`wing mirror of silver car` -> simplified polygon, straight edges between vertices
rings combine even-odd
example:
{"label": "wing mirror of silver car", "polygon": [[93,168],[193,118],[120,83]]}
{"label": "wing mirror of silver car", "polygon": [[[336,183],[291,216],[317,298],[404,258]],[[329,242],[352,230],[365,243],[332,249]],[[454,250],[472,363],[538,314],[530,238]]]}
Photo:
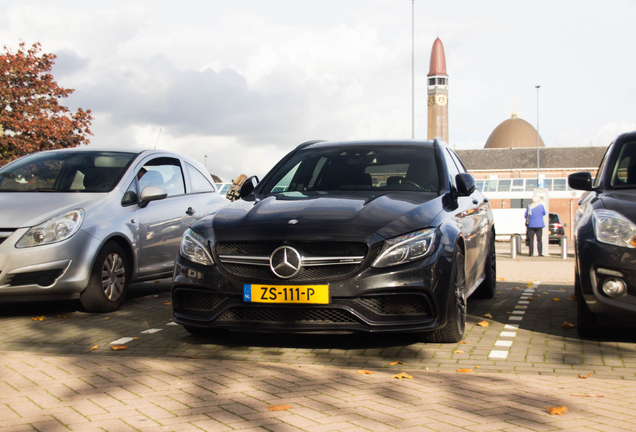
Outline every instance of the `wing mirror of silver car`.
{"label": "wing mirror of silver car", "polygon": [[140,207],[145,207],[148,203],[152,201],[161,200],[167,197],[167,192],[162,188],[158,186],[146,186],[141,193],[141,200]]}
{"label": "wing mirror of silver car", "polygon": [[474,192],[475,188],[475,181],[472,175],[467,173],[461,173],[456,175],[456,184],[458,196],[469,196]]}
{"label": "wing mirror of silver car", "polygon": [[250,176],[252,177],[247,178],[242,185],[239,191],[239,195],[241,199],[251,194],[258,183],[258,177],[256,176]]}

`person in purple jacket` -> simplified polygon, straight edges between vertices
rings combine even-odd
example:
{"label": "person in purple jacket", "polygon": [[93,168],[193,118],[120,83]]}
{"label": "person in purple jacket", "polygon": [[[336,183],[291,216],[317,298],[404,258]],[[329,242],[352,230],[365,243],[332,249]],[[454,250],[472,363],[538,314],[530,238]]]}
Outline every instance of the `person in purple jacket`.
{"label": "person in purple jacket", "polygon": [[534,195],[532,199],[533,203],[528,206],[525,213],[525,216],[527,223],[529,239],[529,256],[532,256],[534,251],[534,237],[537,236],[538,255],[542,257],[542,231],[545,226],[544,219],[544,215],[546,214],[545,209],[542,204],[539,203],[540,199],[537,195]]}

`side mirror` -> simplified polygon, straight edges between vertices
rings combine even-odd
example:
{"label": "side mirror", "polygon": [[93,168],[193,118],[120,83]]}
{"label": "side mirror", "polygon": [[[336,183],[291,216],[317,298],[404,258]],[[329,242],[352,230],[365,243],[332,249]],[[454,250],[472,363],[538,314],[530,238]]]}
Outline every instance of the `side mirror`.
{"label": "side mirror", "polygon": [[472,175],[468,173],[461,173],[456,175],[456,179],[457,191],[459,196],[468,196],[472,194],[475,190],[475,181]]}
{"label": "side mirror", "polygon": [[567,228],[567,224],[563,224],[564,229],[566,226]]}
{"label": "side mirror", "polygon": [[568,183],[569,187],[579,190],[589,191],[593,191],[591,173],[586,171],[582,172],[579,172],[568,175]]}
{"label": "side mirror", "polygon": [[258,183],[258,177],[256,176],[252,176],[248,178],[247,178],[242,185],[239,191],[239,195],[241,199],[247,196],[253,192]]}
{"label": "side mirror", "polygon": [[141,193],[141,201],[140,206],[145,207],[148,203],[152,201],[161,200],[167,197],[167,192],[162,188],[158,186],[146,186]]}

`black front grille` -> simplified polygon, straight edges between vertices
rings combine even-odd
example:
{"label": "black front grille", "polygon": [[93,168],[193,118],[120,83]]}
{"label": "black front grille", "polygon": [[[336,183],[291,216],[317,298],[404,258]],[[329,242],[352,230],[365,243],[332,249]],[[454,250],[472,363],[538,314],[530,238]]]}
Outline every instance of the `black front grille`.
{"label": "black front grille", "polygon": [[[356,242],[290,242],[288,245],[295,248],[304,256],[336,257],[341,256],[366,256],[368,249],[366,243]],[[283,246],[283,242],[248,242],[232,243],[220,242],[216,244],[216,251],[218,255],[251,256],[264,256],[269,257],[278,247]]]}
{"label": "black front grille", "polygon": [[[310,265],[312,263],[305,263],[297,275],[289,279],[282,279],[273,274],[268,265],[239,264],[223,262],[221,258],[220,265],[227,272],[236,277],[248,280],[263,281],[275,281],[279,282],[286,280],[293,282],[323,281],[343,278],[355,274],[361,267],[360,263],[350,264]],[[364,257],[368,252],[368,247],[365,243],[355,242],[291,242],[287,245],[296,248],[304,258],[311,258]],[[280,242],[228,243],[219,242],[216,246],[216,253],[220,256],[249,257],[270,257],[275,250],[284,244]]]}
{"label": "black front grille", "polygon": [[377,314],[386,315],[413,315],[430,314],[431,310],[425,297],[417,294],[399,294],[397,295],[386,295],[367,297],[360,297],[355,299],[356,302]]}
{"label": "black front grille", "polygon": [[316,280],[333,280],[347,276],[355,272],[360,267],[358,264],[348,265],[317,266],[313,267],[303,267],[297,276],[289,279],[281,279],[272,274],[270,267],[239,264],[230,264],[226,263],[222,266],[231,274],[244,279],[282,282],[286,280],[292,282],[302,282]]}
{"label": "black front grille", "polygon": [[53,285],[58,278],[64,273],[64,269],[57,270],[50,270],[33,272],[21,273],[11,275],[8,284],[10,286],[19,286],[32,285],[49,286]]}
{"label": "black front grille", "polygon": [[348,312],[338,309],[318,308],[250,308],[235,307],[224,312],[218,319],[218,321],[258,322],[273,323],[300,324],[342,324],[359,323]]}
{"label": "black front grille", "polygon": [[175,291],[173,301],[174,305],[174,309],[182,311],[211,311],[220,305],[220,304],[228,298],[221,294],[209,293],[197,291],[180,289]]}

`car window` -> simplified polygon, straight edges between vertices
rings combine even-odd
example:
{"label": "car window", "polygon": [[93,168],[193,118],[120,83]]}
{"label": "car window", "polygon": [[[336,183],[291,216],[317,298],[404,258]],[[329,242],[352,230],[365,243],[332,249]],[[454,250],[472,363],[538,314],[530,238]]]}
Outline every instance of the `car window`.
{"label": "car window", "polygon": [[137,187],[136,180],[133,180],[126,191],[122,200],[122,205],[126,206],[127,205],[135,204],[138,202]]}
{"label": "car window", "polygon": [[204,193],[215,192],[215,190],[210,180],[209,180],[197,169],[190,164],[186,163],[186,168],[190,180],[191,188],[191,193]]}
{"label": "car window", "polygon": [[274,173],[260,191],[260,193],[278,193],[306,191],[386,190],[408,190],[438,192],[439,183],[436,159],[432,148],[422,147],[390,146],[353,146],[308,148],[298,151]]}
{"label": "car window", "polygon": [[609,149],[610,149],[612,145],[610,144],[606,150],[603,157],[598,170],[597,175],[593,182],[593,187],[599,187],[601,182],[602,174],[605,168],[606,161],[609,153]]}
{"label": "car window", "polygon": [[[460,172],[455,163],[450,155],[450,153],[447,148],[446,151],[443,153],[445,156],[447,167],[449,171],[449,176],[451,180],[451,184],[455,187],[455,181],[456,175]],[[494,183],[494,189],[496,189],[496,180]],[[484,191],[486,191],[486,186],[484,186]]]}
{"label": "car window", "polygon": [[465,167],[459,158],[456,153],[451,150],[449,150],[451,157],[455,163],[460,173],[467,172],[467,171],[465,168]]}
{"label": "car window", "polygon": [[549,223],[551,224],[560,223],[560,219],[558,214],[552,213],[550,213],[549,216]]}
{"label": "car window", "polygon": [[115,187],[136,155],[136,153],[99,151],[70,151],[68,152],[49,152],[36,154],[19,160],[12,164],[0,169],[0,191],[9,192],[109,192]]}
{"label": "car window", "polygon": [[[621,147],[619,155],[612,171],[611,186],[616,187],[636,187],[636,142],[627,142]],[[597,176],[598,178],[602,176]]]}
{"label": "car window", "polygon": [[167,192],[168,197],[172,196],[185,194],[185,189],[182,170],[178,159],[165,157],[161,157],[152,160],[148,162],[141,168],[137,174],[139,182],[139,188],[141,192],[146,186],[159,186]]}

